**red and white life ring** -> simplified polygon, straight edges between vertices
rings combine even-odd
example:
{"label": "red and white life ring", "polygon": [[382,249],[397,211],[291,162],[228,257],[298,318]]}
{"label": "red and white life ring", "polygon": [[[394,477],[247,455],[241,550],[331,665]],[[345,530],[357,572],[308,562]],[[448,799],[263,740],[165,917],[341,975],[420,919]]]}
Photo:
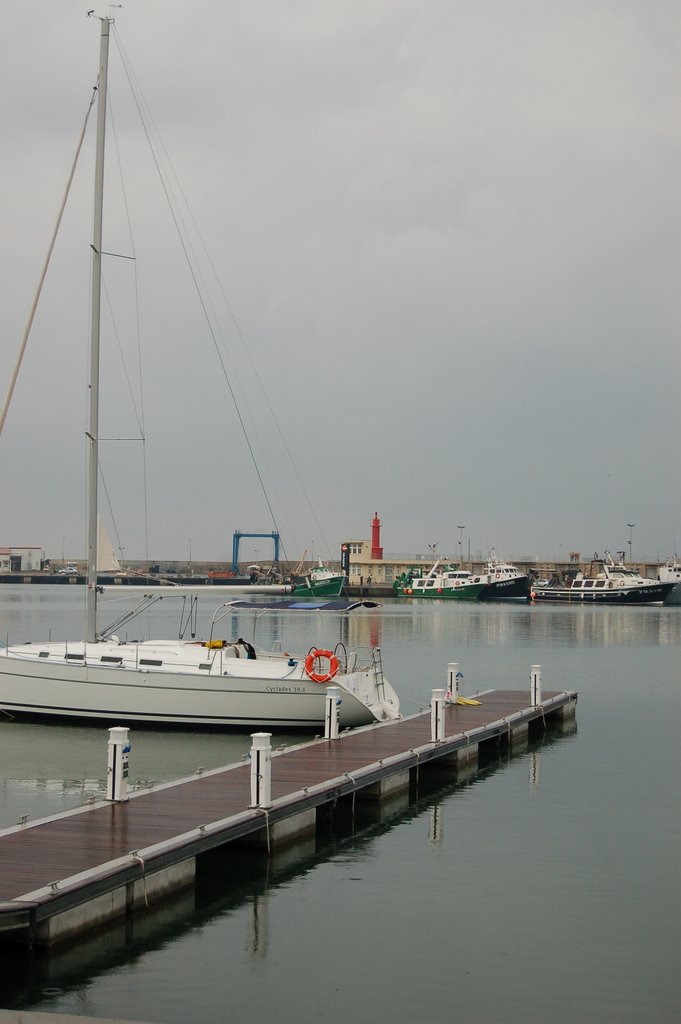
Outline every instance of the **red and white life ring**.
{"label": "red and white life ring", "polygon": [[[309,678],[314,681],[321,683],[327,682],[334,678],[338,670],[339,664],[338,659],[334,653],[328,650],[314,649],[307,656],[305,660],[305,670]],[[328,661],[328,670],[324,672],[314,670],[317,662],[320,669],[322,658]]]}

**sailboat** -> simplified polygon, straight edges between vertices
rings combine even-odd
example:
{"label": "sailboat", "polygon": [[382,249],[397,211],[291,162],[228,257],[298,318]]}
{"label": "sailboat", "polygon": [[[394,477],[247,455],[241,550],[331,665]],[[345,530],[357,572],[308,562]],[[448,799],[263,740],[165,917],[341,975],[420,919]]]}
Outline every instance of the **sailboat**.
{"label": "sailboat", "polygon": [[105,526],[100,517],[98,523],[97,556],[97,569],[98,573],[117,574],[121,572],[121,565],[114,551],[112,543]]}
{"label": "sailboat", "polygon": [[[161,723],[174,726],[237,726],[317,728],[324,722],[327,683],[338,688],[341,727],[351,727],[399,717],[399,699],[384,675],[380,649],[372,648],[366,656],[339,643],[333,648],[312,647],[301,655],[259,649],[240,638],[235,643],[216,634],[230,610],[226,604],[216,614],[207,640],[169,640],[123,641],[111,630],[98,630],[98,513],[99,361],[103,192],[110,18],[101,18],[100,65],[97,98],[97,134],[95,176],[95,211],[92,244],[92,265],[88,442],[87,571],[85,637],[79,641],[7,644],[0,654],[0,709],[9,714],[54,718],[103,720],[118,723]],[[148,594],[148,603],[159,596]]]}

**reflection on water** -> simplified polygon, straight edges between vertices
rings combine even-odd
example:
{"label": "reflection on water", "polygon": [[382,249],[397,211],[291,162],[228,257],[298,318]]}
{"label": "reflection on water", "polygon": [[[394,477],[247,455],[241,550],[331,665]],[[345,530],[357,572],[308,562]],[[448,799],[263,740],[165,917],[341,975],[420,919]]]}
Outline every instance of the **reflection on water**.
{"label": "reflection on water", "polygon": [[[395,633],[412,641],[417,638],[430,643],[446,641],[469,647],[506,644],[521,645],[555,644],[602,646],[628,644],[677,644],[681,636],[681,618],[676,609],[661,606],[619,607],[535,606],[523,603],[454,605],[450,602],[435,602],[425,611],[422,602],[415,602],[408,615],[397,616],[393,607],[379,610],[381,630],[387,626],[387,620],[396,617]],[[358,629],[366,624],[358,623]]]}
{"label": "reflection on water", "polygon": [[[383,646],[386,642],[451,641],[470,646],[507,643],[520,644],[546,640],[552,643],[584,643],[604,645],[637,642],[661,644],[677,643],[681,635],[681,606],[607,606],[535,605],[523,602],[405,602],[387,598],[378,608],[363,608],[345,615],[323,611],[308,613],[271,611],[255,614],[246,610],[231,610],[214,628],[212,624],[217,602],[200,597],[195,631],[199,637],[209,637],[211,630],[231,641],[241,636],[254,636],[262,647],[305,644],[336,636],[352,646]],[[3,637],[17,642],[79,638],[82,633],[84,600],[82,587],[56,588],[30,585],[0,587],[0,619]],[[177,636],[185,616],[177,600],[165,599],[130,625],[127,640]],[[129,596],[103,600],[101,618],[107,621],[131,603]]]}

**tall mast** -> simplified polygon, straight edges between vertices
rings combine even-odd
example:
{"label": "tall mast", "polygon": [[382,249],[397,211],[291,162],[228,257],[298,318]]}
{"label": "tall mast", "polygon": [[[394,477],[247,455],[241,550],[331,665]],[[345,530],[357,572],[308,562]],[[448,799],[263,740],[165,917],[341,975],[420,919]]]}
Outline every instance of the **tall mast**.
{"label": "tall mast", "polygon": [[88,456],[87,543],[86,641],[93,642],[97,639],[97,541],[98,527],[97,504],[98,476],[100,310],[101,306],[101,270],[104,166],[109,36],[110,18],[101,18],[100,63],[98,85],[97,125],[92,256],[91,318],[90,349]]}

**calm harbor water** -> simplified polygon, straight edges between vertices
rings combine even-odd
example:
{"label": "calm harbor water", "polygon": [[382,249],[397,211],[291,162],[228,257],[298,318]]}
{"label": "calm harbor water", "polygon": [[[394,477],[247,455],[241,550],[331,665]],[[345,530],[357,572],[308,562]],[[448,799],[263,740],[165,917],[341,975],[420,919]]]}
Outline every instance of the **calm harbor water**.
{"label": "calm harbor water", "polygon": [[[489,604],[404,604],[388,601],[343,623],[329,614],[294,620],[286,614],[260,620],[257,637],[264,646],[285,635],[287,646],[332,645],[342,628],[349,643],[381,645],[387,675],[401,696],[404,712],[427,705],[432,687],[444,685],[447,662],[457,661],[464,676],[462,691],[529,687],[530,664],[541,664],[544,689],[578,689],[577,728],[548,736],[522,753],[490,763],[465,785],[423,779],[410,801],[384,808],[379,817],[331,818],[316,838],[271,859],[222,853],[203,865],[196,892],[182,895],[127,926],[118,926],[47,956],[2,956],[0,1006],[171,1023],[247,1021],[257,1016],[327,1022],[571,1022],[664,1024],[681,1018],[677,963],[681,937],[680,858],[681,607],[599,608]],[[0,827],[66,809],[104,791],[108,735],[106,727],[32,724],[0,720]],[[131,774],[134,785],[174,778],[241,758],[251,744],[248,735],[132,730]],[[0,631],[14,641],[80,635],[82,591],[17,586],[0,588]],[[145,623],[145,634],[176,635],[177,611],[164,607]],[[250,635],[251,620],[241,615],[225,634]],[[205,636],[213,609],[205,606],[196,629]],[[274,745],[301,737],[273,736]]]}

